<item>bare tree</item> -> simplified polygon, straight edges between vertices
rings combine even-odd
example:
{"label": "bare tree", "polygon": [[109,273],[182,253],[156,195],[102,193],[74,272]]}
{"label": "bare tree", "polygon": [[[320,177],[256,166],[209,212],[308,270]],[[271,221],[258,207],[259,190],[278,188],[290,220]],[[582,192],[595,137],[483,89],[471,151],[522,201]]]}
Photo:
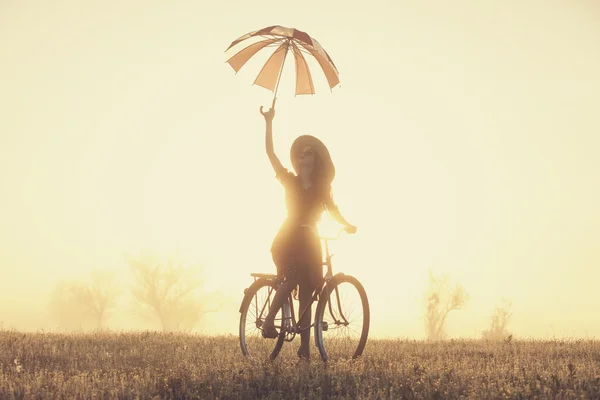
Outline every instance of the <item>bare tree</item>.
{"label": "bare tree", "polygon": [[507,326],[512,316],[512,303],[504,298],[501,304],[496,308],[491,317],[490,328],[482,332],[482,338],[485,340],[490,340],[497,341],[504,340],[513,336],[507,331]]}
{"label": "bare tree", "polygon": [[464,288],[458,284],[451,288],[448,282],[448,278],[445,274],[437,278],[429,271],[429,286],[427,294],[427,303],[425,317],[425,326],[428,340],[441,340],[446,337],[445,330],[445,323],[449,313],[454,310],[458,310],[462,308],[468,300],[468,295]]}
{"label": "bare tree", "polygon": [[116,300],[120,292],[115,280],[116,276],[114,272],[109,271],[93,270],[89,282],[80,282],[74,281],[58,283],[50,300],[50,309],[55,320],[62,328],[75,329],[91,326],[97,329],[101,329],[106,319],[109,310],[116,305]]}
{"label": "bare tree", "polygon": [[132,291],[133,296],[151,317],[158,322],[164,331],[185,330],[190,330],[194,328],[206,313],[217,311],[220,306],[215,295],[206,293],[203,289],[204,283],[202,279],[198,277],[199,268],[186,268],[181,261],[169,258],[166,263],[160,262],[157,256],[145,254],[140,257],[127,257],[130,265],[134,280]]}

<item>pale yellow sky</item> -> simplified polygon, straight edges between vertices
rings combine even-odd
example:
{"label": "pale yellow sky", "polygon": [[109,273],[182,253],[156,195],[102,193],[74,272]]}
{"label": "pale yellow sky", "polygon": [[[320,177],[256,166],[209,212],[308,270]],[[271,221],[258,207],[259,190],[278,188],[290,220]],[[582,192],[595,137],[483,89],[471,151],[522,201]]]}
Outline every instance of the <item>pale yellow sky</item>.
{"label": "pale yellow sky", "polygon": [[[598,283],[600,276],[600,163],[595,155],[600,147],[600,6],[591,1],[481,1],[433,2],[402,1],[270,3],[265,8],[242,1],[203,4],[193,1],[48,2],[0,1],[0,286],[0,321],[24,330],[50,327],[41,313],[55,279],[84,278],[92,268],[113,268],[128,273],[121,253],[147,248],[168,251],[178,249],[189,260],[206,262],[212,286],[230,293],[231,303],[224,312],[207,320],[206,332],[236,332],[237,307],[251,271],[273,271],[268,247],[285,214],[282,191],[264,153],[264,126],[258,107],[269,104],[271,92],[251,85],[261,65],[250,62],[237,76],[225,62],[224,50],[232,40],[249,31],[275,24],[303,29],[321,42],[340,70],[341,86],[329,93],[322,76],[314,72],[317,95],[293,98],[290,69],[283,75],[275,123],[275,148],[287,166],[289,146],[296,136],[307,133],[321,137],[330,148],[338,173],[333,187],[342,212],[360,231],[335,243],[335,269],[356,275],[366,286],[372,306],[372,335],[422,337],[421,300],[429,269],[447,273],[472,295],[468,307],[449,318],[449,335],[477,337],[503,296],[514,302],[514,319],[510,327],[516,336],[600,336]],[[123,326],[117,317],[110,324]]]}

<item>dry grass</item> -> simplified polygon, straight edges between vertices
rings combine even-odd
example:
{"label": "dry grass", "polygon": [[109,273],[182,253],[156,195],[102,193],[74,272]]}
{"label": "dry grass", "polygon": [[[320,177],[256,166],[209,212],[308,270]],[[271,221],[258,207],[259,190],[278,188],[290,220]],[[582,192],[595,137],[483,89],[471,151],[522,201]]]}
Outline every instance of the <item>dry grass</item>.
{"label": "dry grass", "polygon": [[594,341],[485,343],[477,341],[454,341],[436,344],[412,341],[370,340],[364,357],[359,361],[332,363],[326,366],[315,358],[309,365],[298,364],[293,353],[299,343],[285,344],[283,354],[273,363],[259,363],[246,360],[242,357],[236,337],[204,337],[156,333],[30,334],[4,331],[0,333],[0,398],[124,398],[196,398],[209,399],[220,398],[243,399],[266,398],[437,398],[444,399],[467,398],[471,399],[526,398],[600,398],[600,344]]}

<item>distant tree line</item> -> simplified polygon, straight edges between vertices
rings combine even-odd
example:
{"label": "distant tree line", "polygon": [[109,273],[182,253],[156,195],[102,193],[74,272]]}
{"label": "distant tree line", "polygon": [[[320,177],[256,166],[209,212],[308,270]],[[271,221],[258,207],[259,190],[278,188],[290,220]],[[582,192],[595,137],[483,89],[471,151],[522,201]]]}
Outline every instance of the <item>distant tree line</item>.
{"label": "distant tree line", "polygon": [[[59,282],[51,296],[49,304],[53,320],[62,328],[72,330],[88,327],[94,329],[105,328],[107,320],[117,312],[117,300],[127,293],[131,295],[133,308],[129,312],[150,322],[164,331],[190,331],[198,325],[206,314],[218,311],[223,306],[222,297],[216,293],[210,293],[205,289],[200,267],[186,267],[182,261],[172,257],[163,262],[155,255],[146,253],[136,257],[130,256],[126,257],[131,280],[131,285],[123,285],[121,277],[115,271],[101,270],[93,270],[86,281]],[[459,284],[450,285],[448,276],[444,274],[437,276],[430,271],[424,313],[425,331],[427,339],[432,342],[447,339],[446,324],[451,314],[463,309],[471,298],[463,286]],[[507,327],[512,315],[512,304],[504,299],[491,315],[489,328],[482,332],[481,338],[485,340],[511,340],[512,336]]]}
{"label": "distant tree line", "polygon": [[53,321],[63,329],[73,330],[85,327],[100,329],[104,328],[108,319],[117,312],[117,301],[128,292],[133,302],[133,309],[137,316],[149,320],[164,331],[191,331],[207,313],[218,311],[222,305],[219,294],[206,292],[201,274],[202,269],[198,267],[187,267],[179,260],[173,257],[163,261],[153,254],[143,254],[136,257],[128,256],[126,260],[128,264],[132,284],[126,286],[121,283],[122,279],[115,271],[95,270],[91,272],[89,279],[82,281],[61,282],[56,285],[49,302],[49,307]]}

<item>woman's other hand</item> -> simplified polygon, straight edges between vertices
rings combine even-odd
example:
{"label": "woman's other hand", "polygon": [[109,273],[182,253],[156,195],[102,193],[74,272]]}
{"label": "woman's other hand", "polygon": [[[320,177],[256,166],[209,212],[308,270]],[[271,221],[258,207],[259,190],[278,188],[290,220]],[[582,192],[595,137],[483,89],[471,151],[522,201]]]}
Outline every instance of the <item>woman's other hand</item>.
{"label": "woman's other hand", "polygon": [[352,234],[356,233],[357,229],[357,227],[353,225],[349,224],[344,227],[347,233]]}

